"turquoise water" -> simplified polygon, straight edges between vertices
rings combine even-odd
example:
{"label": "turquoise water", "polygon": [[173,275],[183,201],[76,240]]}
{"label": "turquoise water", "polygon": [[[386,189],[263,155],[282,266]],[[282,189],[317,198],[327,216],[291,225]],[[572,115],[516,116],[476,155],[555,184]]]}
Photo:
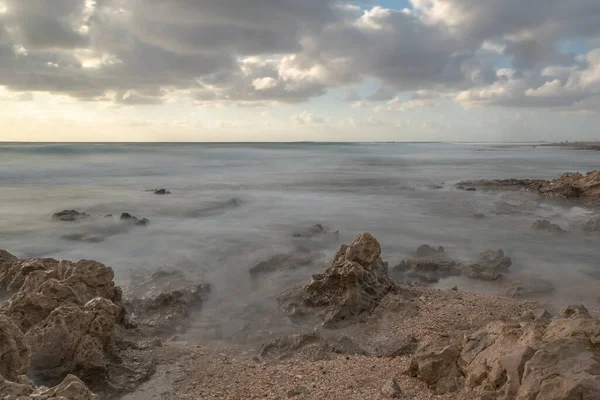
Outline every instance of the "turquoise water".
{"label": "turquoise water", "polygon": [[[0,144],[0,246],[19,256],[99,260],[114,267],[119,282],[126,283],[132,270],[172,266],[200,275],[224,290],[247,286],[249,267],[266,257],[295,248],[292,234],[317,222],[339,231],[344,242],[364,231],[372,232],[383,244],[384,258],[393,265],[422,243],[444,246],[455,258],[469,259],[489,247],[502,247],[514,260],[514,277],[540,276],[553,281],[559,289],[550,300],[560,303],[583,302],[594,307],[597,281],[591,278],[599,267],[596,249],[599,237],[584,234],[578,227],[596,211],[541,199],[525,193],[464,192],[453,189],[459,180],[486,178],[553,178],[563,173],[596,169],[600,153],[519,144],[511,145],[429,143],[362,144],[312,143],[276,144]],[[126,212],[151,220],[149,228],[121,231],[103,223],[64,224],[51,221],[51,213],[72,208],[98,216]],[[560,237],[530,230],[532,222],[544,216],[572,232]],[[69,240],[65,236],[90,233],[104,237],[104,241],[93,243]],[[458,285],[469,290],[494,292],[500,289],[462,280]],[[145,190],[165,187],[174,193],[169,196],[156,196]],[[336,244],[322,250],[323,260],[332,256]],[[306,279],[314,270],[299,271],[296,279]],[[487,215],[484,219],[472,218],[476,211]]]}

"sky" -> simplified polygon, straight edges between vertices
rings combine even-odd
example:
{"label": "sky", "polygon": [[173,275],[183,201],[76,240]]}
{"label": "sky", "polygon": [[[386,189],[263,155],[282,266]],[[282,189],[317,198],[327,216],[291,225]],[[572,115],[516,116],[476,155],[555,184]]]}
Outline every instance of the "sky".
{"label": "sky", "polygon": [[514,141],[600,140],[600,0],[117,0],[0,0],[0,141],[438,141]]}

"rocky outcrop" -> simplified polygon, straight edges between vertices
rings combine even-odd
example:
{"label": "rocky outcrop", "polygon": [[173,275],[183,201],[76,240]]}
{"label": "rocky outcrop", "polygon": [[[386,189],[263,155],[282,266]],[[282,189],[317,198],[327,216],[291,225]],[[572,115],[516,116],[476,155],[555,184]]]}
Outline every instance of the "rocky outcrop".
{"label": "rocky outcrop", "polygon": [[354,355],[365,355],[364,351],[355,343],[350,338],[343,336],[332,338],[327,338],[316,332],[310,333],[294,334],[272,341],[263,345],[260,354],[260,359],[281,361],[297,357],[311,361],[328,360],[339,356],[343,354]]}
{"label": "rocky outcrop", "polygon": [[545,220],[537,220],[532,226],[535,230],[545,231],[553,233],[565,233],[565,232],[559,225],[551,223],[550,221],[543,219]]}
{"label": "rocky outcrop", "polygon": [[69,375],[59,384],[53,388],[38,387],[30,380],[24,376],[19,377],[15,382],[8,381],[0,375],[0,394],[4,400],[48,400],[52,399],[63,400],[98,400],[101,398],[89,390],[83,382],[73,375]]}
{"label": "rocky outcrop", "polygon": [[140,219],[128,213],[122,213],[119,220],[124,221],[130,223],[137,226],[148,226],[150,222],[149,221],[148,219],[144,218]]}
{"label": "rocky outcrop", "polygon": [[[30,259],[16,260],[12,258],[0,265],[0,286],[11,293],[12,297],[0,306],[0,332],[14,339],[7,341],[1,357],[11,364],[12,373],[0,370],[1,375],[14,380],[14,375],[27,372],[43,382],[57,384],[70,373],[76,375],[93,388],[106,392],[117,393],[128,390],[142,379],[146,378],[153,369],[152,364],[139,361],[137,355],[121,357],[121,352],[128,347],[116,334],[124,328],[118,326],[124,322],[125,310],[121,297],[121,290],[114,285],[112,269],[98,262],[83,260],[75,263],[50,259]],[[23,372],[23,356],[28,366]]]}
{"label": "rocky outcrop", "polygon": [[5,315],[0,314],[0,375],[10,380],[16,380],[18,376],[27,374],[30,352],[23,335],[19,328]]}
{"label": "rocky outcrop", "polygon": [[81,212],[74,210],[66,210],[53,214],[52,219],[59,221],[68,222],[77,222],[91,217],[91,215]]}
{"label": "rocky outcrop", "polygon": [[255,281],[274,273],[284,271],[292,270],[300,267],[309,265],[314,262],[314,257],[310,251],[299,250],[299,251],[293,253],[276,255],[266,260],[259,263],[250,269],[249,272],[252,280]]}
{"label": "rocky outcrop", "polygon": [[507,272],[512,263],[511,259],[504,256],[503,250],[497,249],[492,249],[480,254],[479,258],[475,262],[465,263],[461,263],[446,259],[446,254],[441,246],[437,250],[427,245],[422,245],[412,254],[419,258],[404,260],[393,268],[393,277],[401,281],[415,282],[428,284],[436,283],[440,280],[452,276],[457,276],[462,275],[472,279],[487,280],[497,280],[502,278],[502,273]]}
{"label": "rocky outcrop", "polygon": [[169,336],[173,334],[185,332],[189,323],[190,313],[201,308],[211,290],[211,286],[207,284],[190,282],[184,275],[176,271],[158,271],[147,281],[134,285],[126,295],[127,299],[127,308],[130,314],[130,322],[136,325],[148,335]]}
{"label": "rocky outcrop", "polygon": [[304,287],[287,289],[278,299],[283,309],[291,319],[297,321],[315,316],[327,327],[337,327],[350,323],[362,314],[373,309],[386,294],[396,286],[388,277],[387,270],[387,264],[380,259],[381,248],[377,240],[371,235],[366,233],[357,236],[349,246],[343,245],[339,248],[332,262],[323,274],[314,275],[312,280]]}
{"label": "rocky outcrop", "polygon": [[547,400],[593,399],[600,398],[600,347],[600,321],[593,319],[584,307],[569,307],[560,318],[551,320],[550,315],[543,310],[527,312],[517,321],[495,321],[467,336],[461,342],[457,339],[435,339],[418,350],[411,363],[410,374],[424,381],[439,394],[458,391],[458,399],[486,400],[491,399]]}
{"label": "rocky outcrop", "polygon": [[592,171],[584,175],[577,173],[573,174],[569,173],[551,181],[523,179],[490,180],[468,181],[457,183],[457,188],[462,189],[474,186],[489,189],[501,189],[522,190],[535,192],[545,196],[556,197],[581,200],[587,203],[598,204],[600,201],[600,171]]}

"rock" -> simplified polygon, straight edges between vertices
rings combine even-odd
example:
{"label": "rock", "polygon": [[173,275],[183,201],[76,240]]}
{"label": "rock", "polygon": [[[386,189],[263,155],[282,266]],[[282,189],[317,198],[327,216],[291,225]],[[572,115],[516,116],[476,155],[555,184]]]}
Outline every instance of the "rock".
{"label": "rock", "polygon": [[398,384],[395,379],[396,378],[391,378],[387,380],[386,381],[381,390],[381,394],[382,394],[384,398],[402,398],[402,392]]}
{"label": "rock", "polygon": [[478,189],[472,187],[468,187],[463,190],[467,191],[474,192]]}
{"label": "rock", "polygon": [[553,283],[540,277],[530,277],[525,280],[514,280],[510,281],[506,294],[507,296],[515,298],[526,298],[535,296],[552,294],[556,289]]}
{"label": "rock", "polygon": [[588,310],[582,305],[570,305],[572,306],[568,306],[565,310],[564,309],[561,315],[564,318],[590,318],[590,315]]}
{"label": "rock", "polygon": [[119,220],[129,222],[137,226],[148,226],[149,224],[149,220],[145,218],[139,219],[136,217],[128,213],[122,213]]}
{"label": "rock", "polygon": [[18,291],[5,304],[0,307],[16,324],[25,333],[34,325],[42,321],[56,308],[62,305],[69,305],[81,307],[90,300],[99,297],[107,299],[114,303],[119,309],[118,316],[119,322],[123,319],[125,311],[121,299],[122,295],[120,288],[116,287],[113,282],[114,274],[112,269],[100,263],[94,261],[82,260],[76,263],[65,261],[58,261],[51,259],[27,259],[13,263],[10,274],[4,276],[8,279],[12,278],[8,287],[9,291]]}
{"label": "rock", "polygon": [[189,280],[182,274],[176,271],[160,271],[152,275],[151,280],[135,285],[127,295],[127,308],[130,313],[130,322],[136,325],[149,335],[168,336],[177,333],[182,333],[186,331],[189,321],[191,311],[201,309],[203,303],[211,291],[211,286],[204,283],[195,283]]}
{"label": "rock", "polygon": [[276,255],[256,265],[249,270],[251,278],[255,280],[270,274],[281,271],[292,270],[303,266],[310,265],[314,260],[310,252],[304,251],[298,251],[300,252]]}
{"label": "rock", "polygon": [[154,189],[154,194],[157,195],[167,195],[171,194],[171,192],[165,189],[156,189],[155,191]]}
{"label": "rock", "polygon": [[459,182],[456,187],[463,189],[468,186],[489,189],[499,189],[522,190],[535,192],[541,195],[553,197],[560,197],[568,199],[575,199],[592,204],[597,204],[600,200],[600,171],[592,171],[584,175],[578,173],[572,174],[563,174],[560,178],[549,181],[541,180],[519,179],[487,180]]}
{"label": "rock", "polygon": [[97,400],[101,399],[98,395],[94,394],[87,388],[83,382],[73,375],[69,375],[59,384],[52,388],[41,387],[37,388],[32,382],[25,377],[20,377],[20,382],[9,382],[0,375],[0,394],[4,395],[3,399],[28,400],[48,400],[52,399],[63,400]]}
{"label": "rock", "polygon": [[486,217],[485,214],[481,213],[475,213],[474,212],[473,217],[477,219],[482,219]]}
{"label": "rock", "polygon": [[75,306],[60,306],[52,311],[45,320],[29,329],[25,335],[25,339],[32,351],[30,366],[31,373],[50,382],[58,381],[70,373],[75,374],[88,383],[94,383],[100,386],[107,368],[109,355],[112,350],[110,346],[114,343],[115,327],[118,318],[119,308],[107,299],[97,298],[88,302],[83,308]]}
{"label": "rock", "polygon": [[462,380],[462,373],[459,368],[457,362],[460,353],[460,349],[458,343],[451,343],[451,340],[447,338],[438,338],[429,342],[422,344],[416,352],[409,367],[408,374],[423,381],[437,394],[443,394],[454,391],[458,389]]}
{"label": "rock", "polygon": [[29,347],[26,345],[24,337],[20,330],[6,315],[0,314],[0,375],[12,381],[16,380],[18,376],[27,374],[30,354]]}
{"label": "rock", "polygon": [[414,354],[418,348],[420,343],[418,339],[413,335],[400,338],[390,338],[379,341],[373,346],[373,350],[368,352],[368,356],[383,357],[400,357]]}
{"label": "rock", "polygon": [[81,213],[75,210],[65,210],[57,213],[54,213],[52,217],[54,220],[66,222],[77,222],[91,217],[91,215],[85,213]]}
{"label": "rock", "polygon": [[[600,332],[600,321],[590,318],[584,307],[570,307],[561,317],[550,321],[550,316],[544,309],[534,310],[525,314],[517,321],[494,321],[466,337],[460,345],[448,344],[449,339],[434,339],[427,348],[418,350],[411,362],[410,374],[419,378],[440,393],[439,386],[449,390],[448,376],[458,377],[451,382],[461,383],[464,375],[464,385],[456,398],[465,400],[469,399],[486,400],[498,399],[513,400],[553,400],[592,399],[600,398],[600,360],[599,356]],[[459,384],[452,390],[460,390]]]}
{"label": "rock", "polygon": [[292,236],[296,237],[300,237],[311,238],[313,237],[322,235],[326,233],[326,231],[322,224],[316,224],[309,228],[306,232],[296,233]]}
{"label": "rock", "polygon": [[260,353],[260,358],[280,361],[295,358],[301,358],[305,360],[314,361],[327,360],[344,355],[365,355],[364,351],[348,337],[344,336],[333,338],[326,338],[318,333],[314,332],[310,333],[295,334],[283,337],[264,344]]}
{"label": "rock", "polygon": [[599,218],[591,219],[584,224],[583,226],[583,230],[587,232],[600,232],[600,216]]}
{"label": "rock", "polygon": [[413,251],[413,256],[417,258],[428,258],[432,259],[441,258],[445,257],[445,252],[444,248],[439,245],[437,249],[425,244],[418,247],[414,253]]}
{"label": "rock", "polygon": [[545,231],[553,233],[565,233],[565,232],[559,225],[553,224],[550,221],[546,220],[538,220],[533,224],[533,228],[537,230]]}
{"label": "rock", "polygon": [[462,274],[472,279],[486,280],[491,281],[498,280],[503,277],[503,273],[507,272],[512,263],[511,259],[504,256],[502,249],[490,249],[480,254],[480,255],[476,262],[460,266],[459,268]]}
{"label": "rock", "polygon": [[356,237],[350,246],[342,245],[338,250],[332,262],[323,274],[314,275],[310,283],[303,287],[287,289],[278,299],[283,309],[291,319],[305,318],[315,316],[322,321],[323,325],[329,327],[337,327],[350,323],[363,313],[372,310],[386,294],[396,287],[388,277],[386,264],[380,259],[381,247],[374,237],[367,233]]}

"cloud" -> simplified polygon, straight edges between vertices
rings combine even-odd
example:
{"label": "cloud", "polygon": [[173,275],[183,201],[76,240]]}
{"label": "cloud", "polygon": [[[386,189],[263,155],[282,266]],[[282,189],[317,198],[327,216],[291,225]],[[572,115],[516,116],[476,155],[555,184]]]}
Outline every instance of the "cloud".
{"label": "cloud", "polygon": [[[450,97],[465,107],[487,106],[567,108],[596,105],[599,54],[592,48],[583,59],[579,54],[562,50],[560,44],[570,40],[582,41],[591,46],[600,46],[599,2],[595,0],[531,0],[525,5],[519,0],[411,0],[412,8],[400,11],[384,8],[371,1],[327,0],[55,0],[3,0],[0,15],[0,84],[15,92],[46,92],[70,96],[81,101],[101,101],[133,106],[162,103],[173,92],[184,94],[200,106],[294,104],[320,96],[335,88],[347,91],[346,101],[356,105],[366,101],[389,102],[402,93],[412,93],[410,100],[383,105],[381,109],[407,111],[436,105],[439,97]],[[380,87],[364,99],[351,88],[367,80],[380,82]]]}

